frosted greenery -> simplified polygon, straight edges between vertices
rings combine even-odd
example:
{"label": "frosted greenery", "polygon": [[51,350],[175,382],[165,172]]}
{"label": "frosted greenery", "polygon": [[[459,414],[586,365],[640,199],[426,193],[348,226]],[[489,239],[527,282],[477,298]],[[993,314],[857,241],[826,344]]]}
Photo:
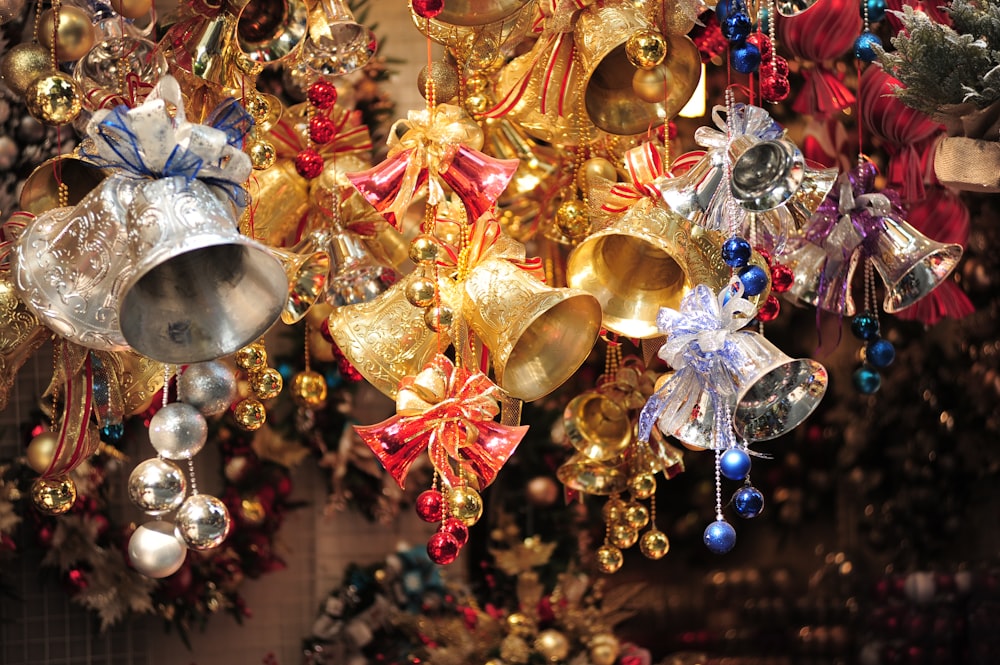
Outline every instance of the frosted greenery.
{"label": "frosted greenery", "polygon": [[935,22],[925,14],[905,5],[902,12],[894,12],[906,28],[891,40],[896,52],[879,52],[879,58],[884,67],[904,84],[905,88],[897,91],[897,95],[906,105],[931,115],[941,115],[949,105],[970,103],[981,109],[1000,99],[1000,1],[980,0],[956,0],[949,9],[955,27],[950,27]]}

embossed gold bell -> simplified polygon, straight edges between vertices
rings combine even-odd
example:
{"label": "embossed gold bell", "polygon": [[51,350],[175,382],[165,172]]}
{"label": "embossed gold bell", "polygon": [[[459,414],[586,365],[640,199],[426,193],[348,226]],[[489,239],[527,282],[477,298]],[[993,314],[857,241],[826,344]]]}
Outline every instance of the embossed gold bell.
{"label": "embossed gold bell", "polygon": [[[697,47],[691,39],[681,34],[663,35],[667,45],[666,56],[660,64],[650,69],[639,69],[631,63],[626,53],[626,42],[632,34],[653,29],[639,9],[629,3],[607,5],[593,4],[581,13],[575,26],[575,41],[583,71],[585,85],[584,100],[587,113],[594,125],[610,134],[633,135],[646,132],[650,126],[663,123],[677,115],[695,91],[701,75],[701,60]],[[663,95],[657,101],[646,101],[638,96],[633,87],[633,77],[645,77],[651,74],[663,80]]]}
{"label": "embossed gold bell", "polygon": [[592,295],[580,289],[549,287],[509,261],[498,259],[490,259],[481,263],[472,270],[464,284],[466,296],[463,302],[463,314],[475,332],[491,351],[497,384],[514,397],[532,402],[548,394],[570,378],[591,352],[601,327],[601,309],[598,300]]}
{"label": "embossed gold bell", "polygon": [[326,284],[325,297],[327,303],[336,307],[359,304],[375,299],[399,279],[399,274],[392,268],[379,262],[368,248],[361,236],[346,230],[339,230],[327,236],[327,243],[332,261],[330,274]]}
{"label": "embossed gold bell", "polygon": [[443,9],[435,18],[438,22],[459,26],[480,26],[495,23],[509,17],[523,7],[529,4],[531,0],[448,0]]}
{"label": "embossed gold bell", "polygon": [[[20,209],[37,215],[62,205],[75,206],[101,183],[106,174],[103,170],[72,154],[65,154],[47,160],[33,170],[26,180],[22,188],[19,200]],[[66,200],[60,203],[59,185],[60,181],[65,187]]]}
{"label": "embossed gold bell", "polygon": [[289,159],[280,159],[272,167],[259,171],[255,171],[248,184],[248,190],[252,198],[252,204],[244,213],[240,226],[242,232],[272,246],[283,246],[310,210],[308,182],[296,173],[293,161]]}
{"label": "embossed gold bell", "polygon": [[310,236],[291,248],[269,248],[271,253],[280,261],[287,276],[289,286],[288,295],[281,313],[281,321],[290,325],[296,323],[303,318],[314,304],[323,297],[330,269],[331,259],[324,246]]}
{"label": "embossed gold bell", "polygon": [[950,243],[942,243],[931,240],[905,221],[889,217],[882,217],[883,229],[876,233],[876,249],[870,259],[886,286],[886,293],[883,305],[884,312],[893,313],[905,309],[929,294],[947,278],[957,265],[963,254],[961,245]]}
{"label": "embossed gold bell", "polygon": [[319,76],[338,76],[348,74],[366,65],[377,49],[377,41],[374,33],[365,26],[358,23],[345,0],[320,0],[309,14],[308,36],[302,47],[298,60],[300,64]]}
{"label": "embossed gold bell", "polygon": [[567,487],[573,490],[592,495],[606,496],[623,492],[628,487],[628,475],[625,463],[621,458],[617,458],[603,462],[594,460],[578,452],[557,469],[557,477]]}
{"label": "embossed gold bell", "polygon": [[122,334],[133,349],[160,362],[178,364],[206,361],[228,355],[260,337],[279,318],[288,296],[288,279],[279,260],[264,246],[239,233],[231,204],[220,200],[198,179],[188,183],[182,176],[147,181],[137,188],[127,216],[127,235],[134,271],[122,288],[119,313]]}
{"label": "embossed gold bell", "polygon": [[596,390],[590,390],[576,397],[567,404],[563,416],[563,423],[567,439],[572,446],[583,455],[596,461],[604,461],[617,457],[623,453],[633,439],[633,425],[626,410],[606,395]]}
{"label": "embossed gold bell", "polygon": [[5,277],[0,277],[0,411],[6,409],[19,369],[50,336],[49,332],[19,298],[10,280]]}
{"label": "embossed gold bell", "polygon": [[404,377],[418,373],[437,351],[437,336],[424,323],[424,310],[410,304],[405,294],[410,282],[421,277],[415,273],[411,273],[374,300],[336,308],[328,317],[328,327],[336,345],[371,385],[390,398],[395,398],[400,380]]}
{"label": "embossed gold bell", "polygon": [[239,47],[254,62],[269,63],[283,62],[294,56],[306,34],[308,26],[308,8],[304,0],[250,0],[239,14],[236,30]]}

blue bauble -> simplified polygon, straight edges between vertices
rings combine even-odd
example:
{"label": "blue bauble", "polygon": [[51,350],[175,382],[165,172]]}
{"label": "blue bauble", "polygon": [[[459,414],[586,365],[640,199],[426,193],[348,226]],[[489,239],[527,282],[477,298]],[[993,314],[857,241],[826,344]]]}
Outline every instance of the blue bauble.
{"label": "blue bauble", "polygon": [[892,343],[884,339],[878,339],[869,343],[865,352],[865,359],[873,366],[880,369],[888,367],[895,360],[895,351]]}
{"label": "blue bauble", "polygon": [[875,47],[881,47],[882,43],[878,36],[866,29],[856,40],[854,46],[854,54],[857,59],[869,63],[874,61],[877,57]]}
{"label": "blue bauble", "polygon": [[746,486],[736,491],[732,498],[732,503],[737,513],[741,518],[748,519],[754,518],[760,514],[764,505],[764,499],[762,493],[754,487],[750,486]]}
{"label": "blue bauble", "polygon": [[717,520],[706,527],[703,536],[704,543],[709,550],[716,554],[723,554],[730,551],[734,547],[736,540],[736,534],[735,530],[729,523],[724,520]]}
{"label": "blue bauble", "polygon": [[731,43],[742,42],[749,36],[752,29],[752,22],[748,14],[742,10],[728,15],[721,28],[723,34]]}
{"label": "blue bauble", "polygon": [[750,297],[759,295],[768,287],[769,277],[766,271],[760,267],[755,265],[751,265],[742,269],[739,273],[739,278],[744,288],[744,295]]}
{"label": "blue bauble", "polygon": [[863,0],[862,9],[862,17],[864,17],[864,6],[867,5],[868,17],[867,16],[869,22],[874,23],[882,21],[885,17],[886,9],[887,9],[885,0]]}
{"label": "blue bauble", "polygon": [[752,253],[752,249],[749,242],[745,239],[740,237],[733,237],[726,240],[722,246],[721,255],[725,263],[732,268],[741,268],[747,265]]}
{"label": "blue bauble", "polygon": [[732,3],[728,0],[719,0],[715,8],[716,17],[721,27],[725,24],[731,8]]}
{"label": "blue bauble", "polygon": [[867,365],[863,365],[853,372],[852,378],[855,388],[863,394],[873,394],[879,390],[881,383],[881,376],[877,370]]}
{"label": "blue bauble", "polygon": [[737,448],[730,448],[723,453],[720,459],[720,471],[723,476],[731,480],[743,480],[749,474],[751,467],[751,460],[749,454],[744,450]]}
{"label": "blue bauble", "polygon": [[121,443],[124,436],[125,428],[123,423],[115,423],[111,424],[107,424],[100,429],[100,439],[105,443],[115,446]]}
{"label": "blue bauble", "polygon": [[738,45],[733,45],[730,51],[730,63],[734,70],[743,74],[750,74],[756,72],[759,67],[761,60],[761,55],[757,46],[746,42]]}
{"label": "blue bauble", "polygon": [[865,312],[856,315],[852,320],[851,325],[852,334],[859,339],[864,340],[872,340],[878,337],[879,333],[879,322],[876,316],[869,312]]}

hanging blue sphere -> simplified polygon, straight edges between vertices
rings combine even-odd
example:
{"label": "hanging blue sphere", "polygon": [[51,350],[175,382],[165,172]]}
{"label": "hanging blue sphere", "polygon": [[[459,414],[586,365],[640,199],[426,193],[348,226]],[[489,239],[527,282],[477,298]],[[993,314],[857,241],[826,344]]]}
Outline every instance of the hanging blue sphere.
{"label": "hanging blue sphere", "polygon": [[732,498],[732,503],[737,513],[741,518],[748,519],[752,519],[760,514],[764,505],[764,498],[761,492],[752,486],[746,486],[736,491]]}
{"label": "hanging blue sphere", "polygon": [[[729,15],[732,3],[728,0],[719,0],[714,10],[718,21],[721,26],[725,25],[727,17]],[[737,1],[737,7],[739,4]]]}
{"label": "hanging blue sphere", "polygon": [[725,21],[721,26],[722,33],[731,43],[743,42],[749,35],[752,29],[752,22],[748,14],[744,11],[739,11],[731,14],[726,17]]}
{"label": "hanging blue sphere", "polygon": [[767,288],[769,281],[768,273],[760,267],[755,265],[751,265],[742,269],[739,273],[739,278],[744,288],[744,295],[750,297],[759,295]]}
{"label": "hanging blue sphere", "polygon": [[733,268],[741,268],[747,265],[752,253],[752,249],[749,242],[745,239],[741,237],[733,237],[726,240],[722,246],[721,255],[725,264]]}
{"label": "hanging blue sphere", "polygon": [[750,74],[756,71],[759,67],[761,60],[761,55],[758,47],[745,41],[744,43],[733,46],[730,51],[730,63],[734,70],[743,74]]}
{"label": "hanging blue sphere", "polygon": [[110,423],[101,427],[99,435],[102,442],[114,446],[120,444],[124,437],[125,427],[123,423]]}
{"label": "hanging blue sphere", "polygon": [[884,339],[878,339],[869,343],[865,351],[865,359],[873,366],[880,369],[888,367],[895,360],[895,351],[892,343]]}
{"label": "hanging blue sphere", "polygon": [[734,528],[725,520],[718,520],[710,524],[706,528],[703,534],[703,542],[710,551],[716,554],[723,554],[730,551],[734,547],[736,540],[736,533]]}
{"label": "hanging blue sphere", "polygon": [[860,393],[868,395],[873,394],[879,390],[881,383],[881,376],[877,370],[867,365],[863,365],[853,372],[852,379],[855,387]]}
{"label": "hanging blue sphere", "polygon": [[751,459],[749,455],[745,450],[738,448],[730,448],[723,453],[720,459],[720,471],[723,476],[731,480],[743,480],[749,474],[751,467]]}
{"label": "hanging blue sphere", "polygon": [[853,317],[851,324],[852,334],[859,339],[864,340],[872,340],[878,337],[880,328],[878,319],[875,315],[869,312],[863,312]]}
{"label": "hanging blue sphere", "polygon": [[854,46],[854,54],[857,59],[868,63],[872,62],[877,58],[876,47],[881,47],[882,43],[878,36],[866,29],[856,40]]}
{"label": "hanging blue sphere", "polygon": [[887,7],[885,0],[863,0],[862,9],[862,16],[864,19],[864,9],[866,5],[867,7],[868,16],[867,17],[869,22],[874,23],[882,21],[885,17]]}

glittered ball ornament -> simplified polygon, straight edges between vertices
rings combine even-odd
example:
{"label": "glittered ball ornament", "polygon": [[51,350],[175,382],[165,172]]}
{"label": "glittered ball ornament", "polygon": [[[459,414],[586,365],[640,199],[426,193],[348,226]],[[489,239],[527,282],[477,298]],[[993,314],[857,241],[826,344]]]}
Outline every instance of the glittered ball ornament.
{"label": "glittered ball ornament", "polygon": [[309,86],[307,93],[307,98],[310,104],[321,110],[326,110],[332,107],[336,102],[338,97],[338,93],[335,86],[327,81],[320,79]]}
{"label": "glittered ball ornament", "polygon": [[482,515],[483,511],[483,505],[482,498],[476,490],[468,487],[457,487],[452,490],[449,495],[449,508],[451,516],[462,521],[467,526],[471,526],[478,522]]}
{"label": "glittered ball ornament", "polygon": [[269,367],[262,370],[250,373],[249,378],[249,384],[251,389],[256,397],[261,400],[265,400],[272,399],[278,396],[283,386],[283,379],[280,373],[275,369]]}
{"label": "glittered ball ornament", "polygon": [[159,409],[150,421],[149,432],[150,443],[159,454],[170,460],[189,459],[199,452],[207,441],[208,429],[205,417],[192,405],[180,402],[173,402]]}
{"label": "glittered ball ornament", "polygon": [[439,531],[451,534],[456,540],[461,548],[468,541],[469,533],[468,527],[461,521],[455,518],[449,518],[440,524]]}
{"label": "glittered ball ornament", "polygon": [[30,487],[30,494],[33,506],[41,513],[52,516],[61,515],[69,511],[73,506],[77,497],[77,488],[72,479],[67,476],[60,476],[52,478],[36,478]]}
{"label": "glittered ball ornament", "polygon": [[731,480],[742,480],[749,474],[751,467],[751,459],[749,455],[745,450],[738,448],[729,448],[721,455],[720,462],[720,471],[723,476]]}
{"label": "glittered ball ornament", "polygon": [[239,426],[246,431],[255,431],[261,428],[266,422],[266,411],[262,403],[258,400],[254,398],[246,398],[237,403],[234,409],[234,418]]}
{"label": "glittered ball ornament", "polygon": [[735,71],[745,74],[750,74],[754,72],[759,68],[761,61],[761,57],[760,52],[757,47],[752,44],[746,42],[733,46],[730,50],[730,64]]}
{"label": "glittered ball ornament", "polygon": [[723,554],[729,552],[735,546],[736,538],[735,530],[729,523],[724,520],[718,520],[708,525],[703,534],[703,541],[706,547],[712,552],[716,554]]}
{"label": "glittered ball ornament", "polygon": [[326,401],[328,392],[326,379],[321,373],[310,370],[296,373],[293,378],[291,390],[293,400],[300,406],[310,409],[314,409],[323,405]]}
{"label": "glittered ball ornament", "polygon": [[789,95],[791,90],[789,80],[785,77],[772,75],[761,79],[761,94],[765,101],[772,103],[777,103],[785,100]]}
{"label": "glittered ball ornament", "polygon": [[90,16],[84,9],[63,3],[58,12],[58,26],[56,26],[54,10],[50,9],[44,11],[39,18],[37,32],[39,45],[51,51],[55,45],[55,54],[59,61],[64,62],[79,60],[88,54],[95,44],[95,33]]}
{"label": "glittered ball ornament", "polygon": [[258,342],[246,346],[240,349],[235,353],[234,358],[236,365],[240,368],[249,372],[261,370],[266,366],[267,360],[267,354],[266,349],[263,344]]}
{"label": "glittered ball ornament", "polygon": [[294,165],[297,173],[304,178],[309,179],[315,179],[322,173],[324,166],[324,158],[315,149],[307,148],[298,153],[294,159]]}
{"label": "glittered ball ornament", "polygon": [[618,571],[622,566],[624,557],[620,549],[612,545],[606,544],[598,548],[596,555],[597,568],[601,572],[607,574],[612,574]]}
{"label": "glittered ball ornament", "polygon": [[567,637],[560,631],[553,629],[547,629],[538,634],[533,645],[536,652],[542,655],[545,660],[550,663],[559,663],[564,661],[568,656],[570,652],[570,643]]}
{"label": "glittered ball ornament", "polygon": [[630,491],[636,499],[646,499],[652,496],[656,489],[656,479],[654,474],[646,472],[636,474],[629,478],[628,485]]}
{"label": "glittered ball ornament", "polygon": [[[742,43],[749,36],[753,26],[752,21],[747,13],[743,11],[739,11],[727,15],[724,21],[720,24],[723,35],[732,43]],[[756,49],[757,45],[751,44]]]}
{"label": "glittered ball ornament", "polygon": [[866,30],[859,35],[855,41],[854,46],[854,54],[857,59],[869,63],[874,61],[877,57],[877,49],[882,48],[882,43],[879,37],[873,33]]}
{"label": "glittered ball ornament", "polygon": [[144,576],[158,579],[168,577],[180,569],[186,559],[187,545],[177,535],[174,523],[157,520],[138,526],[130,537],[127,550],[129,565]]}
{"label": "glittered ball ornament", "polygon": [[57,432],[45,431],[33,437],[33,438],[27,447],[26,452],[27,465],[38,474],[43,474],[51,465],[58,446],[59,438]]}
{"label": "glittered ball ornament", "polygon": [[309,121],[309,136],[312,141],[320,145],[324,145],[332,141],[337,136],[337,125],[332,119],[324,115],[313,115]]}
{"label": "glittered ball ornament", "polygon": [[640,549],[644,556],[653,560],[658,560],[664,557],[668,553],[670,544],[668,538],[665,533],[655,528],[643,534],[640,540]]}
{"label": "glittered ball ornament", "polygon": [[444,500],[442,493],[437,490],[425,490],[418,495],[415,504],[415,510],[417,514],[423,521],[431,523],[442,521]]}
{"label": "glittered ball ornament", "polygon": [[750,297],[756,296],[760,294],[767,288],[769,281],[768,273],[762,267],[755,265],[748,265],[739,271],[738,275],[744,289],[744,295]]}
{"label": "glittered ball ornament", "polygon": [[[447,63],[439,61],[435,61],[423,67],[418,74],[417,85],[421,95],[427,97],[427,81],[429,77],[433,82],[435,101],[439,103],[451,100],[457,96],[460,88],[459,73],[455,67]],[[484,87],[473,94],[484,92]]]}
{"label": "glittered ball ornament", "polygon": [[207,550],[219,546],[229,534],[231,527],[231,519],[225,504],[216,497],[205,494],[194,494],[186,499],[178,510],[175,518],[177,531],[189,547],[196,550]]}
{"label": "glittered ball ornament", "polygon": [[887,340],[883,339],[878,339],[869,343],[865,350],[865,360],[874,367],[881,369],[885,368],[892,364],[895,358],[895,352],[893,344]]}
{"label": "glittered ball ornament", "polygon": [[662,34],[655,30],[649,29],[643,29],[634,32],[628,37],[625,43],[625,53],[630,63],[635,67],[641,69],[651,69],[658,66],[666,57],[668,46],[666,40]]}
{"label": "glittered ball ornament", "polygon": [[205,416],[214,416],[224,413],[237,397],[237,382],[235,374],[231,367],[220,361],[209,361],[188,365],[178,379],[178,393],[182,401],[194,407]]}
{"label": "glittered ball ornament", "polygon": [[459,553],[461,548],[455,536],[450,533],[439,531],[431,536],[427,544],[427,552],[431,561],[439,565],[448,565],[455,561]]}
{"label": "glittered ball ornament", "polygon": [[412,0],[411,5],[413,13],[420,18],[431,19],[439,15],[444,10],[444,0]]}
{"label": "glittered ball ornament", "polygon": [[760,514],[763,509],[764,503],[763,494],[754,487],[748,486],[739,489],[734,494],[732,498],[732,503],[736,512],[741,518],[748,519],[754,518]]}
{"label": "glittered ball ornament", "polygon": [[747,42],[757,47],[760,53],[762,59],[762,63],[771,61],[773,54],[773,45],[768,35],[762,32],[754,32],[746,37]]}
{"label": "glittered ball ornament", "polygon": [[877,370],[867,365],[864,365],[856,369],[852,376],[852,381],[854,386],[857,391],[863,394],[870,395],[876,393],[879,389],[881,385],[881,376]]}
{"label": "glittered ball ornament", "polygon": [[0,77],[7,86],[16,94],[23,97],[27,91],[29,85],[43,75],[54,71],[48,50],[38,44],[26,42],[11,47],[0,59]]}
{"label": "glittered ball ornament", "polygon": [[746,239],[739,237],[733,237],[726,240],[723,244],[721,251],[721,255],[724,262],[731,268],[741,268],[747,265],[752,254],[752,248],[750,244]]}
{"label": "glittered ball ornament", "polygon": [[575,199],[569,199],[562,202],[556,212],[555,220],[558,230],[570,240],[579,240],[586,236],[590,229],[590,220],[582,201]]}
{"label": "glittered ball ornament", "polygon": [[76,83],[67,75],[60,73],[50,73],[42,76],[29,84],[24,94],[25,103],[31,116],[45,124],[52,125],[62,125],[74,121],[79,115],[82,109],[82,97]]}
{"label": "glittered ball ornament", "polygon": [[138,464],[130,474],[127,485],[128,494],[133,504],[148,514],[156,516],[176,509],[184,502],[187,486],[186,477],[181,469],[171,462],[157,457],[146,460]]}

